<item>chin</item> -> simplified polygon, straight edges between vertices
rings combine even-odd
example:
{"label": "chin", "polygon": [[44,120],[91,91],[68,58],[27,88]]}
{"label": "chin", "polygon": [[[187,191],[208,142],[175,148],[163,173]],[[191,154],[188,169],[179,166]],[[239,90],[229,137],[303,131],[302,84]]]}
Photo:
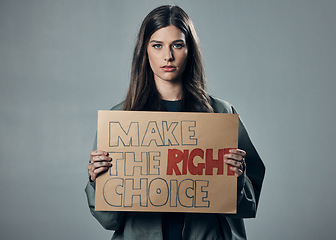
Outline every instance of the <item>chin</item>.
{"label": "chin", "polygon": [[175,76],[164,76],[160,79],[162,79],[166,81],[174,82],[178,82],[182,79],[181,78],[180,76],[173,75]]}

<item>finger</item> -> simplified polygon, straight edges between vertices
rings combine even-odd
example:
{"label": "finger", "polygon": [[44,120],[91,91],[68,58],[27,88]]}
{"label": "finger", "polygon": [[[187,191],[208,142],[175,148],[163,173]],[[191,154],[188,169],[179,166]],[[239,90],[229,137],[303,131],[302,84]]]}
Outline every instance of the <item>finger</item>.
{"label": "finger", "polygon": [[95,181],[96,180],[96,176],[90,176],[91,180],[91,181]]}
{"label": "finger", "polygon": [[108,156],[108,153],[104,151],[98,150],[93,150],[95,151],[91,151],[90,156],[90,161],[88,162],[93,162],[93,158],[95,157],[102,156],[100,157],[104,157]]}
{"label": "finger", "polygon": [[91,181],[95,181],[97,175],[93,172],[94,168],[92,168],[92,166],[87,167],[89,168],[89,171],[88,172],[90,176],[91,180]]}
{"label": "finger", "polygon": [[230,149],[229,152],[235,154],[245,157],[246,156],[246,152],[244,150],[240,149]]}
{"label": "finger", "polygon": [[236,167],[230,167],[230,171],[231,170],[237,174],[239,176],[241,176],[243,173],[244,172],[240,169]]}
{"label": "finger", "polygon": [[98,167],[100,168],[96,168],[93,172],[94,174],[99,175],[101,173],[105,172],[110,168],[106,167]]}
{"label": "finger", "polygon": [[97,156],[93,156],[91,159],[91,161],[92,163],[97,162],[107,161],[108,162],[112,160],[112,158],[108,156],[104,156],[101,155]]}
{"label": "finger", "polygon": [[[110,166],[103,166],[95,167],[94,164],[90,164],[92,165],[89,168],[89,174],[91,178],[92,181],[96,181],[95,180],[99,174],[100,174],[107,171],[108,170]],[[100,163],[102,163],[101,161]]]}
{"label": "finger", "polygon": [[240,155],[232,153],[228,154],[225,154],[224,157],[224,161],[225,159],[230,160],[230,159],[232,160],[239,161],[243,161],[244,159],[244,157]]}
{"label": "finger", "polygon": [[96,163],[92,163],[88,165],[88,169],[90,174],[90,170],[92,172],[95,172],[96,169],[101,168],[109,168],[113,165],[109,162],[94,162]]}
{"label": "finger", "polygon": [[241,161],[229,160],[224,160],[225,163],[231,166],[243,169],[243,163]]}
{"label": "finger", "polygon": [[91,181],[95,181],[97,177],[97,174],[93,173],[94,172],[89,172],[91,180]]}
{"label": "finger", "polygon": [[108,156],[108,153],[106,151],[98,150],[93,150],[95,151],[91,151],[90,155],[93,156],[103,155]]}
{"label": "finger", "polygon": [[101,162],[96,162],[92,164],[94,167],[95,168],[106,167],[110,167],[113,165],[109,162],[105,162],[99,161]]}
{"label": "finger", "polygon": [[91,171],[95,168],[94,167],[93,164],[89,163],[91,164],[88,164],[88,170]]}

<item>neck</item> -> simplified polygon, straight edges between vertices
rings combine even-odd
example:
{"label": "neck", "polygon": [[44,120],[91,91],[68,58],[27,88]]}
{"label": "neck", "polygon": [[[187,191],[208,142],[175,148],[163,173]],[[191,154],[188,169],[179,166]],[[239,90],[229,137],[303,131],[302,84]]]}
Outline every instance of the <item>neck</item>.
{"label": "neck", "polygon": [[156,83],[156,87],[160,95],[160,97],[162,100],[166,100],[171,101],[181,100],[183,96],[183,88],[182,83],[181,81],[177,82],[172,82],[169,81],[165,82],[160,82],[159,85],[157,81]]}

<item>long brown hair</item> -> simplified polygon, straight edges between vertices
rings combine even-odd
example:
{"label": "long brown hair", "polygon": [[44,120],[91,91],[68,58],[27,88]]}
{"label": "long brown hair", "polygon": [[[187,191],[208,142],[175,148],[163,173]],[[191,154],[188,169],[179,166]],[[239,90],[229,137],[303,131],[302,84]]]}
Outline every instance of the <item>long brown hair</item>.
{"label": "long brown hair", "polygon": [[178,28],[185,34],[188,51],[187,63],[183,75],[183,89],[184,111],[207,112],[213,112],[208,95],[205,90],[205,80],[198,38],[195,29],[191,20],[185,12],[180,7],[176,6],[164,5],[153,10],[147,15],[143,21],[138,34],[133,56],[131,75],[129,88],[124,105],[124,110],[161,110],[161,100],[155,85],[153,73],[148,60],[147,51],[147,45],[152,34],[159,29],[172,25]]}

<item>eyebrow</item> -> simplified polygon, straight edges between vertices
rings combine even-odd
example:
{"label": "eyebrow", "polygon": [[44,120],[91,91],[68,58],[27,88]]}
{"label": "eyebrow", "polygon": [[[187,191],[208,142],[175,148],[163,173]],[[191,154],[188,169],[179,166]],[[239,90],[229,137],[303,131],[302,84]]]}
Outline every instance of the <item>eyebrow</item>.
{"label": "eyebrow", "polygon": [[[175,40],[171,43],[179,43],[180,42],[185,43],[185,41],[181,39],[177,39],[179,40]],[[161,41],[153,40],[149,42],[152,43],[154,42],[155,43],[164,43]]]}

